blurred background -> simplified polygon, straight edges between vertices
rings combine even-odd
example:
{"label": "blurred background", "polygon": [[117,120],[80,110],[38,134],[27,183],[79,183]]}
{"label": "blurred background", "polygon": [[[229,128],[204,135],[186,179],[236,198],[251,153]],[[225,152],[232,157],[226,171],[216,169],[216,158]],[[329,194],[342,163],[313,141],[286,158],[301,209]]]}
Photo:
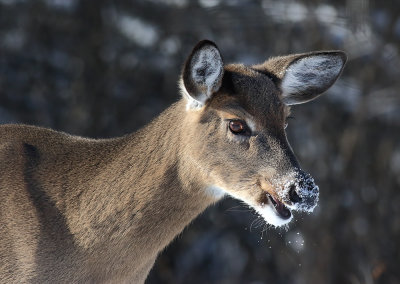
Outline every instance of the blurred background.
{"label": "blurred background", "polygon": [[94,137],[113,137],[135,131],[180,98],[177,88],[177,81],[183,62],[197,41],[206,38],[215,41],[219,46],[226,62],[259,63],[271,56],[322,49],[341,49],[347,52],[349,60],[341,79],[319,100],[293,108],[295,119],[290,121],[288,136],[303,168],[313,175],[321,189],[319,205],[312,215],[297,215],[288,229],[265,228],[255,214],[235,200],[229,198],[210,208],[190,225],[160,256],[146,283],[400,283],[400,56],[400,1],[340,0],[336,1],[208,0],[87,1],[79,0],[0,0],[0,123],[25,123],[45,126],[79,135]]}

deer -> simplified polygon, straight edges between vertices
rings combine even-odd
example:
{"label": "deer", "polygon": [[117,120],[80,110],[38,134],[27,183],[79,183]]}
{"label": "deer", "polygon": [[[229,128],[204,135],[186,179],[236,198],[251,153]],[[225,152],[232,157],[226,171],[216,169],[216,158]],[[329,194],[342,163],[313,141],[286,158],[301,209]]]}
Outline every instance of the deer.
{"label": "deer", "polygon": [[94,139],[80,137],[41,127],[18,124],[0,125],[0,278],[3,283],[144,283],[158,255],[193,220],[208,207],[227,196],[243,201],[269,224],[276,227],[285,226],[293,219],[293,212],[312,212],[318,202],[319,189],[311,175],[302,170],[287,140],[286,129],[291,106],[314,100],[332,86],[342,72],[347,58],[343,51],[318,51],[274,57],[258,65],[225,64],[219,49],[213,41],[203,40],[194,47],[183,66],[179,82],[181,97],[146,126],[131,134],[116,138]]}

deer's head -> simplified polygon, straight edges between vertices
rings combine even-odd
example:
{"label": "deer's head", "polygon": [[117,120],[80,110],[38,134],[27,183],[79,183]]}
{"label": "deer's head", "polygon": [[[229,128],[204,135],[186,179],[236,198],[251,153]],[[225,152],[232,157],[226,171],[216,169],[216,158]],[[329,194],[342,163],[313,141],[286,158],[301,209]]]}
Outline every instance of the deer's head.
{"label": "deer's head", "polygon": [[291,210],[312,212],[318,201],[319,189],[310,175],[302,171],[288,142],[285,131],[291,106],[313,100],[329,88],[336,80],[342,71],[347,57],[342,51],[315,52],[271,58],[261,65],[247,66],[240,64],[224,65],[222,57],[216,45],[208,40],[199,42],[188,58],[183,68],[181,82],[182,92],[187,101],[187,115],[190,119],[186,122],[185,135],[188,145],[186,151],[202,176],[209,193],[218,198],[226,193],[243,201],[252,207],[269,223],[276,226],[287,224],[292,218]]}

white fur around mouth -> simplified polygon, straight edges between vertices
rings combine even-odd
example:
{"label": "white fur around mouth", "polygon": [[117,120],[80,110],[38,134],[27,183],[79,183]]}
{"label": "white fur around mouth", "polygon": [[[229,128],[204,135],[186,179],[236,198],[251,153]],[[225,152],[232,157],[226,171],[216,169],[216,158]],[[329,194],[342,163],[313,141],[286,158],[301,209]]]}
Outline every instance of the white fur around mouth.
{"label": "white fur around mouth", "polygon": [[254,207],[257,213],[263,217],[266,222],[276,227],[282,226],[287,224],[292,220],[293,216],[293,214],[288,218],[282,218],[271,203],[270,203]]}
{"label": "white fur around mouth", "polygon": [[[285,203],[285,207],[289,210],[291,214],[289,218],[284,218],[280,216],[272,202],[268,200],[268,203],[263,204],[251,205],[248,203],[267,223],[276,227],[283,226],[287,224],[293,219],[293,215],[290,209]],[[212,196],[215,200],[219,200],[227,194],[231,196],[236,199],[243,200],[243,199],[228,192],[220,187],[216,186],[210,186],[205,189],[207,193],[211,198]]]}

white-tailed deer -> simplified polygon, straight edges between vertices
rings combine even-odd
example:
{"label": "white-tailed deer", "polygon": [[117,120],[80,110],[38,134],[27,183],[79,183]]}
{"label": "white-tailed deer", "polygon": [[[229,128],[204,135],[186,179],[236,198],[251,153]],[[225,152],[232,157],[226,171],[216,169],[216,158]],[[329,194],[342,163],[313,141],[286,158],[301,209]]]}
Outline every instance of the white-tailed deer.
{"label": "white-tailed deer", "polygon": [[346,60],[345,54],[340,51],[314,52],[273,58],[260,65],[246,66],[239,64],[225,65],[216,44],[202,40],[193,50],[184,66],[180,82],[182,98],[149,124],[137,132],[120,138],[99,140],[86,139],[47,129],[23,125],[0,125],[0,282],[5,283],[143,283],[159,252],[200,213],[225,195],[229,195],[241,200],[253,208],[269,223],[276,226],[287,224],[292,218],[292,210],[312,211],[317,203],[319,191],[311,176],[302,171],[287,141],[285,131],[291,106],[312,100],[328,89],[340,75]]}

